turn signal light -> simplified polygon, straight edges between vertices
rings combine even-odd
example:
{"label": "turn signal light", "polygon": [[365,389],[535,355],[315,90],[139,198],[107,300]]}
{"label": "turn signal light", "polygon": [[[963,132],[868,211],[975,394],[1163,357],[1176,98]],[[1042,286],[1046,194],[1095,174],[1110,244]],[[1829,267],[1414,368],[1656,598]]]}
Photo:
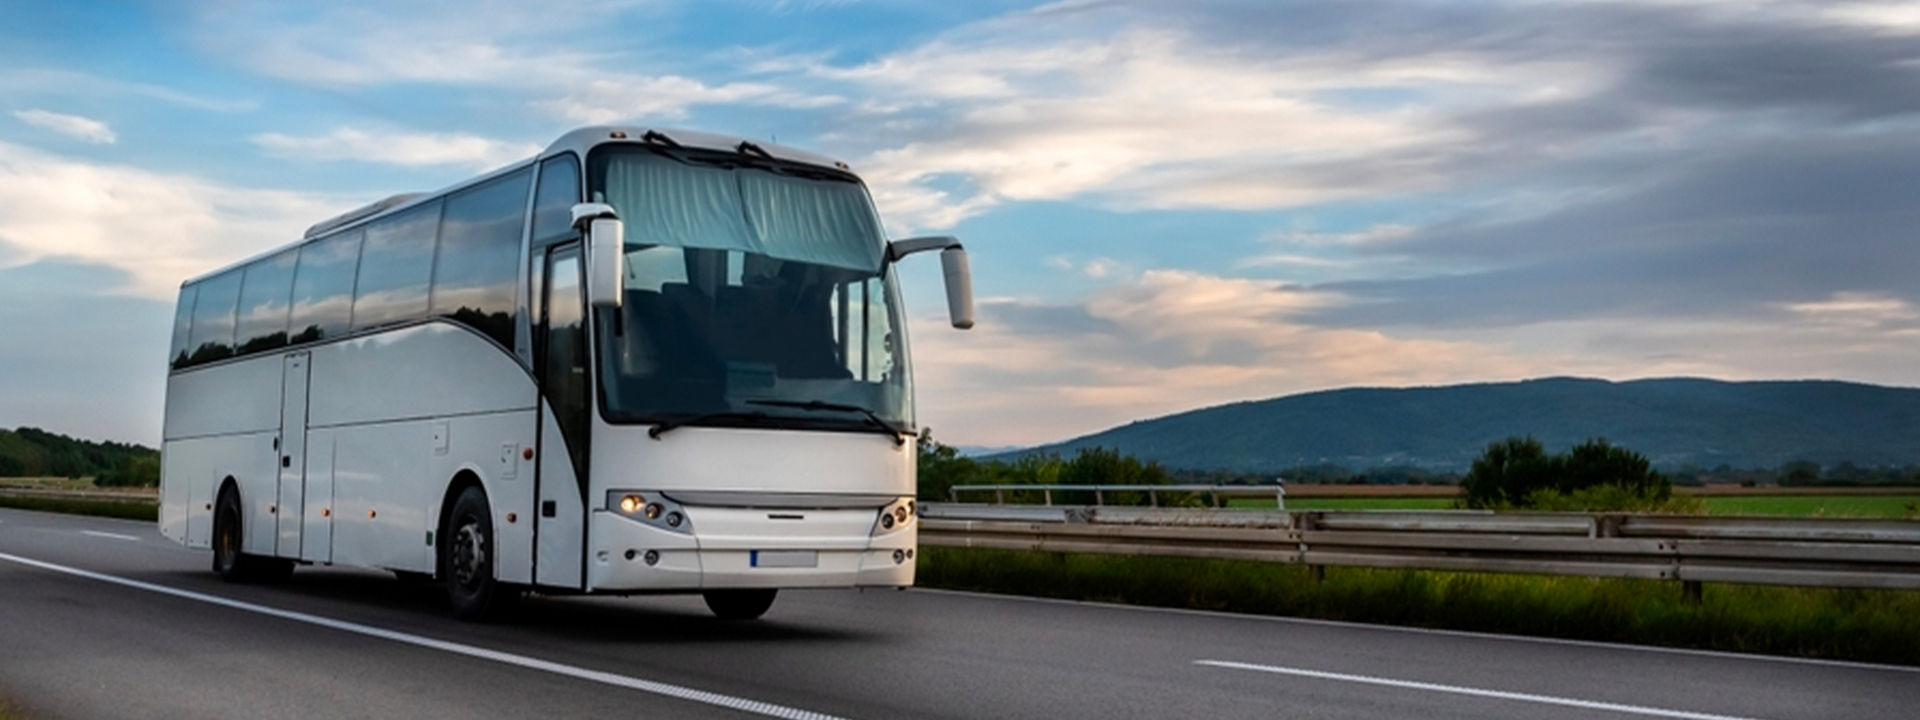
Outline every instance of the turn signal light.
{"label": "turn signal light", "polygon": [[620,510],[624,513],[631,514],[639,510],[644,500],[640,495],[625,495],[619,501]]}

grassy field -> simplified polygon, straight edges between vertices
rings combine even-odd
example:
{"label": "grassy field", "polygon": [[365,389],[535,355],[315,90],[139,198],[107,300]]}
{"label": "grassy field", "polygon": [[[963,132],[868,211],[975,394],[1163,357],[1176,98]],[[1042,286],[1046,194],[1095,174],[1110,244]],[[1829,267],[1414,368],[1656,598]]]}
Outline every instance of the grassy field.
{"label": "grassy field", "polygon": [[922,547],[917,582],[923,586],[1059,598],[1669,646],[1920,665],[1920,592],[1709,585],[1699,605],[1684,603],[1678,582],[1328,567],[1324,579],[1315,581],[1306,567],[1237,561],[1119,556],[1070,555],[1014,551]]}
{"label": "grassy field", "polygon": [[[1908,495],[1776,495],[1698,496],[1709,515],[1742,515],[1920,519],[1920,493]],[[1456,502],[1453,498],[1372,496],[1368,497],[1345,497],[1289,498],[1286,503],[1289,510],[1338,510],[1361,509],[1428,510],[1454,508]],[[1234,498],[1228,505],[1237,508],[1273,508],[1273,501],[1253,498]]]}

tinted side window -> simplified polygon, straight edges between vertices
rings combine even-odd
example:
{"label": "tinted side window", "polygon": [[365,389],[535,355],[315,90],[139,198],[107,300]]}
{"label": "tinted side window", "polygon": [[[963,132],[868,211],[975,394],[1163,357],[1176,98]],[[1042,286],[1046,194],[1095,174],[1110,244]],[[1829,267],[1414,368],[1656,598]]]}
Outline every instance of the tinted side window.
{"label": "tinted side window", "polygon": [[185,365],[190,355],[189,334],[192,313],[198,286],[184,286],[181,291],[177,305],[169,356],[171,367],[178,368]]}
{"label": "tinted side window", "polygon": [[535,201],[532,235],[536,246],[567,236],[571,231],[571,207],[581,201],[579,163],[572,155],[561,155],[541,163],[539,184]]}
{"label": "tinted side window", "polygon": [[232,357],[234,353],[235,312],[242,278],[241,270],[232,270],[199,283],[188,343],[192,348],[188,362],[194,364]]}
{"label": "tinted side window", "polygon": [[287,344],[289,300],[298,255],[297,251],[289,251],[255,262],[246,268],[239,303],[236,337],[239,353],[243,354],[282,347]]}
{"label": "tinted side window", "polygon": [[507,348],[514,348],[514,318],[521,252],[520,241],[525,224],[529,170],[513,174],[451,196],[447,201],[433,275],[431,310],[434,315],[448,317],[480,330]]}
{"label": "tinted side window", "polygon": [[291,342],[297,343],[339,337],[348,331],[356,268],[363,232],[357,229],[331,236],[303,246],[299,252],[298,269],[295,277],[290,327],[292,335]]}
{"label": "tinted side window", "polygon": [[435,242],[442,203],[435,201],[368,225],[362,250],[357,282],[354,293],[352,327],[354,331],[426,317]]}

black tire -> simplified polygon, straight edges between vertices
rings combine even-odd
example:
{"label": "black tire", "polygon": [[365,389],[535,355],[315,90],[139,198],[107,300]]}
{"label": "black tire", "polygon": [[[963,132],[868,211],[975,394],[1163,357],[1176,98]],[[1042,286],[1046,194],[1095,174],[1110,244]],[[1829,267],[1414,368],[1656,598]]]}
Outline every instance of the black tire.
{"label": "black tire", "polygon": [[251,555],[242,552],[244,526],[238,494],[230,485],[222,489],[215,507],[212,544],[214,551],[212,566],[215,573],[228,582],[251,582],[270,583],[286,581],[291,575],[294,566],[291,560]]}
{"label": "black tire", "polygon": [[490,507],[483,491],[475,486],[463,491],[453,503],[439,549],[439,564],[453,614],[462,620],[481,621],[498,618],[519,599],[519,588],[496,582],[494,568],[495,546]]}
{"label": "black tire", "polygon": [[716,617],[722,620],[733,621],[747,621],[757,619],[766,613],[774,601],[777,593],[776,589],[738,589],[708,591],[703,594],[706,604]]}

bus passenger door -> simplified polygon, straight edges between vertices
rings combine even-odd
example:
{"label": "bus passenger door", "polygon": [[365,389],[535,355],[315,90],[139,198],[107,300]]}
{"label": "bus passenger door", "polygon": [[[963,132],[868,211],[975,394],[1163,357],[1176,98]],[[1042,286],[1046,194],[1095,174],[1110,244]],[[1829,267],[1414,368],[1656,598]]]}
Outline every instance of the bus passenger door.
{"label": "bus passenger door", "polygon": [[584,587],[586,511],[582,496],[586,481],[587,434],[590,428],[590,372],[580,244],[570,243],[552,248],[546,256],[543,313],[536,328],[535,352],[541,402],[537,490],[535,582],[542,585],[575,588]]}
{"label": "bus passenger door", "polygon": [[284,360],[282,417],[279,440],[279,472],[276,510],[278,538],[274,555],[295,558],[301,556],[304,484],[306,464],[306,428],[311,354],[306,352],[287,355]]}

